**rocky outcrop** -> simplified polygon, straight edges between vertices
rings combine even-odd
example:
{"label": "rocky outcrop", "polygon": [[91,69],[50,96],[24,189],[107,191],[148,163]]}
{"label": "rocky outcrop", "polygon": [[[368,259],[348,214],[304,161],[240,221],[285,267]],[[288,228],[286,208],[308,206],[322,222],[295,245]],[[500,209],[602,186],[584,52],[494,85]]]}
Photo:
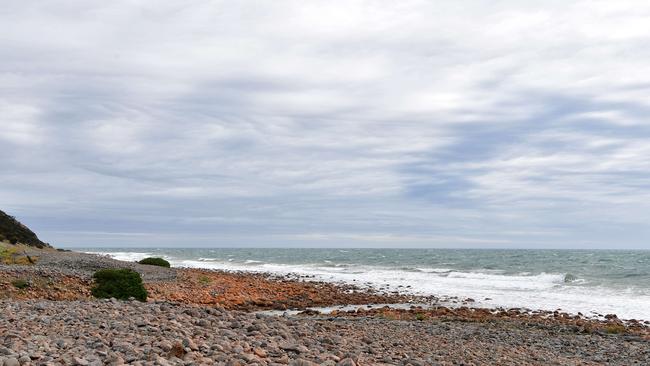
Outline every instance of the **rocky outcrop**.
{"label": "rocky outcrop", "polygon": [[13,217],[0,210],[0,242],[7,241],[13,244],[22,244],[33,247],[42,248],[50,247],[50,245],[41,241],[34,232]]}

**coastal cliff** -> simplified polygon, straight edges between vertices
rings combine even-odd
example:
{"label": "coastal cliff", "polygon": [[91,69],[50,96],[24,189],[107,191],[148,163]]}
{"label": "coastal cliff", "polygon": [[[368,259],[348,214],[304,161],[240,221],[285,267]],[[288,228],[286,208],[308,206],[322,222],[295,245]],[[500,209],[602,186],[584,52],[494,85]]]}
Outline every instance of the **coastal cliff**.
{"label": "coastal cliff", "polygon": [[43,249],[41,248],[52,247],[47,243],[41,241],[33,231],[13,217],[0,210],[0,242],[6,241],[12,244],[20,244]]}

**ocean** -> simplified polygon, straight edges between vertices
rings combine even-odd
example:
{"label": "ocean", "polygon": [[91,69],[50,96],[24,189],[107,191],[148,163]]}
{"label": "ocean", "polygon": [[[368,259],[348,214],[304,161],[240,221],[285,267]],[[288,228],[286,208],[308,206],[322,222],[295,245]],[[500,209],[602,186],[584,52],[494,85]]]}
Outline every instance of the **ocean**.
{"label": "ocean", "polygon": [[150,256],[160,256],[170,261],[173,266],[303,275],[319,281],[341,282],[420,295],[433,295],[444,298],[474,299],[472,306],[485,307],[524,308],[535,310],[557,310],[593,316],[613,313],[624,319],[637,319],[650,320],[650,251],[588,250],[500,250],[466,249],[282,249],[275,248],[255,249],[212,249],[162,248],[158,249],[110,248],[85,248],[76,250],[109,255],[119,260],[134,261]]}

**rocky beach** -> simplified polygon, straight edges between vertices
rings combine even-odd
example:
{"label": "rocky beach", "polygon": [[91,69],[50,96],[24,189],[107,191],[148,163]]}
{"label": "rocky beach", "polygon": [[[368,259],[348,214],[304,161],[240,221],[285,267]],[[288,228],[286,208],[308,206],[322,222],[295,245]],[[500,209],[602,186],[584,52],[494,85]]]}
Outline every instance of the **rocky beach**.
{"label": "rocky beach", "polygon": [[[353,287],[259,274],[150,266],[116,260],[103,256],[50,249],[29,248],[25,253],[38,260],[32,265],[0,265],[0,366],[39,365],[346,365],[650,365],[650,333],[647,322],[636,320],[621,321],[611,313],[599,320],[558,312],[532,312],[515,309],[475,309],[463,306],[455,308],[438,307],[424,308],[407,305],[428,300],[393,293],[387,294]],[[140,273],[149,294],[148,302],[93,299],[91,295],[92,273],[102,268],[130,268]],[[358,310],[342,310],[325,313],[307,308],[359,304]],[[404,304],[401,309],[362,304]],[[19,289],[12,284],[23,279],[28,285]],[[299,313],[284,313],[286,309],[303,310]]]}
{"label": "rocky beach", "polygon": [[650,366],[650,1],[525,1],[219,0],[1,1],[0,5],[0,366]]}

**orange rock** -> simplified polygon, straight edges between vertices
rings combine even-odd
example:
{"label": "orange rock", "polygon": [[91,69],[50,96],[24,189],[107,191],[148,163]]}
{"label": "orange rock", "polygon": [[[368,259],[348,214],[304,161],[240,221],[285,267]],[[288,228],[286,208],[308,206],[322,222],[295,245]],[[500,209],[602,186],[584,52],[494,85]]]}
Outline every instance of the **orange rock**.
{"label": "orange rock", "polygon": [[254,354],[261,358],[265,358],[267,357],[267,353],[262,349],[258,347],[256,347],[253,351]]}

